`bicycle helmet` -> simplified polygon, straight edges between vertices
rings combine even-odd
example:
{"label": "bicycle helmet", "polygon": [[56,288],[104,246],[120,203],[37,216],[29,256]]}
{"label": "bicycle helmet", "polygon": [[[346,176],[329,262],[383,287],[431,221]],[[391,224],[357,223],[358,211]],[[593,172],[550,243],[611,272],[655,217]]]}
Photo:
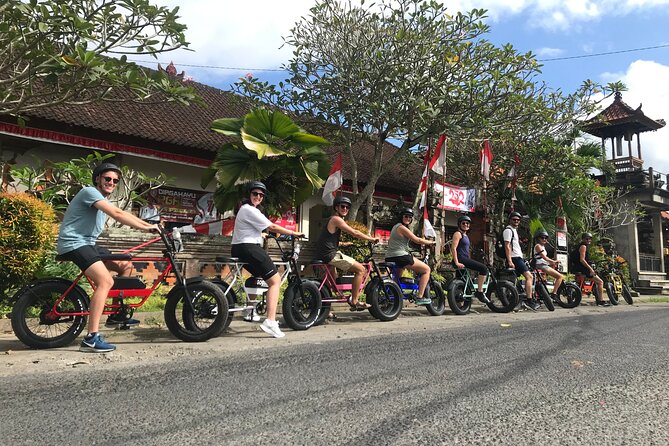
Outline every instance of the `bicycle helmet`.
{"label": "bicycle helmet", "polygon": [[108,171],[115,171],[119,175],[119,179],[122,175],[122,171],[119,167],[112,163],[105,162],[95,167],[92,174],[92,180],[94,184],[97,177],[102,174]]}
{"label": "bicycle helmet", "polygon": [[249,194],[252,190],[257,189],[259,189],[263,191],[263,193],[267,194],[267,189],[264,183],[263,183],[259,181],[253,181],[249,183],[248,184],[247,189]]}
{"label": "bicycle helmet", "polygon": [[347,197],[343,196],[336,196],[333,202],[333,207],[337,207],[341,204],[345,204],[349,206],[349,208],[352,204],[351,200]]}
{"label": "bicycle helmet", "polygon": [[458,217],[457,224],[459,227],[462,222],[469,222],[471,225],[472,220],[471,219],[468,215],[462,215]]}
{"label": "bicycle helmet", "polygon": [[547,237],[549,236],[547,232],[543,229],[538,229],[535,233],[535,239],[537,239],[541,237]]}
{"label": "bicycle helmet", "polygon": [[512,211],[508,216],[509,221],[510,219],[515,217],[520,218],[522,218],[521,214],[519,212],[515,211]]}
{"label": "bicycle helmet", "polygon": [[402,208],[398,214],[401,218],[402,217],[406,215],[410,215],[412,217],[414,216],[414,212],[412,208],[406,207],[407,208]]}
{"label": "bicycle helmet", "polygon": [[592,239],[593,237],[591,233],[587,232],[582,234],[582,240],[584,240],[588,238]]}

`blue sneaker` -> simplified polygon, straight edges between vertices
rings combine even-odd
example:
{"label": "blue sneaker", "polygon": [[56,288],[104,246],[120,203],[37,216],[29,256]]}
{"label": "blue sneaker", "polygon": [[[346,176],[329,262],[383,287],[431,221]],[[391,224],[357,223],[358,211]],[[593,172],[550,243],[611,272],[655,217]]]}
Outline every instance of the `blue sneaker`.
{"label": "blue sneaker", "polygon": [[137,326],[140,322],[139,320],[131,318],[125,318],[126,314],[112,314],[108,316],[105,326],[110,327],[117,327],[125,325],[128,326]]}
{"label": "blue sneaker", "polygon": [[80,352],[102,353],[114,351],[117,347],[115,345],[105,342],[103,338],[98,332],[93,335],[87,335],[82,341],[80,345]]}
{"label": "blue sneaker", "polygon": [[428,305],[432,303],[432,300],[429,298],[418,298],[415,300],[415,304],[418,305]]}

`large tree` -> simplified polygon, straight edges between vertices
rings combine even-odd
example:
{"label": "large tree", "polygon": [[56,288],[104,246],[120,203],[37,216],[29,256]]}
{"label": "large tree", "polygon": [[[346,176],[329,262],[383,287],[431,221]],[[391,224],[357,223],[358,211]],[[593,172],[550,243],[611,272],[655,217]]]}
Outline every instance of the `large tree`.
{"label": "large tree", "polygon": [[[566,96],[537,81],[540,66],[532,53],[521,54],[510,45],[497,46],[483,38],[490,28],[484,23],[485,11],[479,9],[450,15],[444,6],[434,1],[414,0],[383,0],[369,5],[331,0],[318,0],[309,15],[296,24],[284,41],[293,48],[293,58],[287,66],[289,77],[276,86],[256,79],[243,79],[236,86],[237,90],[253,100],[267,102],[289,109],[310,125],[326,125],[329,139],[343,147],[351,167],[352,185],[355,197],[351,214],[355,215],[361,204],[371,197],[377,182],[388,166],[398,162],[419,144],[426,143],[429,137],[445,132],[468,154],[465,166],[474,171],[477,165],[478,141],[490,136],[512,142],[509,147],[536,139],[547,132],[560,132],[571,126],[595,89],[594,83],[587,83],[575,94]],[[373,172],[369,178],[358,178],[355,154],[351,147],[362,139],[374,148]],[[393,150],[392,158],[384,163],[383,151]],[[399,142],[399,149],[388,147],[387,141]],[[367,185],[358,191],[358,179]]]}
{"label": "large tree", "polygon": [[82,104],[101,100],[118,101],[156,101],[177,100],[185,103],[198,99],[192,89],[164,73],[145,69],[127,61],[127,55],[145,55],[152,56],[188,46],[185,36],[186,26],[178,22],[178,8],[170,9],[153,5],[147,0],[3,0],[0,6],[0,114],[21,115],[35,109],[61,104]]}

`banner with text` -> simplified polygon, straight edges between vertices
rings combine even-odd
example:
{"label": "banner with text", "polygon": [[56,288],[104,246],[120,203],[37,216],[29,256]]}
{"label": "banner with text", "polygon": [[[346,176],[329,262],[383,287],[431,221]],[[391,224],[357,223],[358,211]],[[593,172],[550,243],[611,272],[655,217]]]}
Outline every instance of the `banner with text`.
{"label": "banner with text", "polygon": [[440,209],[444,209],[465,212],[475,212],[476,190],[474,189],[469,189],[444,183],[437,180],[434,184],[434,189],[436,193],[441,194],[443,198],[440,200],[437,206]]}

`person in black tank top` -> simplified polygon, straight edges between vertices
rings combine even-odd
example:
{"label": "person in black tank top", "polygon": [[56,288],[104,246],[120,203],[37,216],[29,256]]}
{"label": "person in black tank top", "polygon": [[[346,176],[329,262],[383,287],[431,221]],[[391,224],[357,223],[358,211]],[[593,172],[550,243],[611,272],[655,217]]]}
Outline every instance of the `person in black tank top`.
{"label": "person in black tank top", "polygon": [[[316,260],[321,260],[332,267],[341,269],[345,272],[353,273],[353,278],[351,296],[348,302],[352,311],[362,311],[371,308],[369,304],[358,302],[361,284],[366,270],[364,266],[350,257],[338,250],[341,230],[357,238],[373,242],[378,244],[378,239],[367,235],[349,226],[344,219],[348,213],[351,205],[351,201],[348,197],[339,196],[334,199],[333,206],[335,213],[325,224],[317,243],[318,251],[316,255]],[[336,278],[336,270],[333,272]]]}
{"label": "person in black tank top", "polygon": [[488,273],[488,269],[485,265],[470,258],[470,244],[468,235],[471,225],[471,218],[466,215],[461,215],[458,219],[458,229],[452,237],[451,252],[453,259],[452,263],[455,268],[462,269],[466,268],[478,271],[477,283],[478,287],[475,295],[482,303],[489,303],[490,301],[481,290],[483,289],[483,284]]}
{"label": "person in black tank top", "polygon": [[603,281],[596,273],[589,262],[588,250],[589,246],[592,242],[592,234],[588,233],[584,233],[578,249],[574,254],[578,254],[578,258],[574,255],[574,263],[573,268],[575,273],[576,272],[584,274],[588,277],[592,278],[598,288],[599,299],[596,299],[596,305],[601,306],[608,306],[611,304],[607,301],[603,300]]}

